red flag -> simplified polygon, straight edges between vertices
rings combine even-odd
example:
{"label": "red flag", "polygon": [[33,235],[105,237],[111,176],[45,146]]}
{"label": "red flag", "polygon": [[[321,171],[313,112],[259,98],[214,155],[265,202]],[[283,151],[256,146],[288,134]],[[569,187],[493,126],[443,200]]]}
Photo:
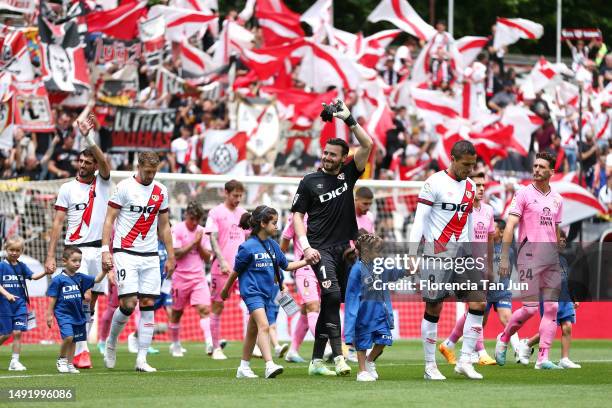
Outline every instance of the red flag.
{"label": "red flag", "polygon": [[147,14],[146,1],[134,0],[127,0],[118,7],[112,10],[95,12],[86,15],[85,18],[88,28],[88,32],[102,32],[112,37],[125,40],[131,40],[137,38],[138,34],[138,21]]}
{"label": "red flag", "polygon": [[291,10],[280,0],[258,0],[255,7],[255,15],[262,30],[265,45],[279,45],[296,38],[304,37],[304,33],[300,24],[300,15]]}

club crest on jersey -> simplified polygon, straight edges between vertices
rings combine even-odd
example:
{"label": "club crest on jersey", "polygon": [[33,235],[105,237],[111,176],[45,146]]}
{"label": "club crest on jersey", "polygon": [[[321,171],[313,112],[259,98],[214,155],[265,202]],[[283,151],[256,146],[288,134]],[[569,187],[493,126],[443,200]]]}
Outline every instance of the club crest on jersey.
{"label": "club crest on jersey", "polygon": [[469,199],[471,199],[473,195],[474,194],[470,191],[466,191],[465,194],[465,196]]}
{"label": "club crest on jersey", "polygon": [[317,190],[318,189],[322,189],[323,188],[323,184],[320,183],[316,185]]}
{"label": "club crest on jersey", "polygon": [[345,178],[345,177],[344,173],[340,173],[337,177],[338,180],[344,180]]}
{"label": "club crest on jersey", "polygon": [[155,202],[157,202],[159,199],[160,198],[159,195],[151,195],[151,200]]}
{"label": "club crest on jersey", "polygon": [[331,287],[331,280],[326,280],[322,282],[321,285],[323,288],[328,289]]}

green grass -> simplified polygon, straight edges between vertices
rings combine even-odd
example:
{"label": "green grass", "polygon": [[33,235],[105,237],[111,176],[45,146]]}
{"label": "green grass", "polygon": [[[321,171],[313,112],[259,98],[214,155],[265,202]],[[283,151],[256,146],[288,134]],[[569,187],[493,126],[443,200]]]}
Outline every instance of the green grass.
{"label": "green grass", "polygon": [[[283,362],[286,372],[274,380],[238,380],[234,378],[241,350],[241,343],[230,343],[226,351],[230,359],[226,361],[213,361],[205,355],[203,345],[194,343],[184,345],[189,350],[184,358],[171,358],[168,353],[167,344],[156,344],[162,352],[149,357],[149,363],[160,371],[153,374],[136,373],[133,369],[135,355],[127,353],[125,346],[119,350],[116,370],[103,369],[102,356],[94,352],[94,369],[82,371],[80,375],[58,374],[55,370],[55,360],[58,346],[25,345],[21,360],[29,369],[24,373],[0,372],[0,388],[17,387],[75,387],[77,401],[64,405],[68,407],[82,406],[107,408],[124,407],[250,407],[348,407],[417,406],[440,407],[447,406],[526,407],[612,407],[612,341],[574,341],[571,354],[573,360],[582,364],[582,370],[539,371],[510,362],[504,367],[476,367],[486,378],[482,381],[470,381],[453,374],[452,366],[440,364],[440,369],[449,379],[444,382],[427,382],[423,380],[422,350],[420,341],[399,341],[382,355],[378,362],[380,380],[375,383],[359,383],[355,382],[356,366],[350,377],[326,378],[307,377],[307,364],[292,364]],[[0,351],[0,361],[7,366],[10,358],[10,347],[3,347]],[[263,361],[255,359],[252,365],[257,375],[263,375]],[[57,403],[24,403],[12,406],[64,406]],[[557,360],[560,353],[557,341],[550,355]],[[304,344],[301,352],[305,358],[311,350],[311,344]],[[494,346],[489,342],[487,347],[491,354]],[[0,406],[8,406],[5,401],[0,401]]]}

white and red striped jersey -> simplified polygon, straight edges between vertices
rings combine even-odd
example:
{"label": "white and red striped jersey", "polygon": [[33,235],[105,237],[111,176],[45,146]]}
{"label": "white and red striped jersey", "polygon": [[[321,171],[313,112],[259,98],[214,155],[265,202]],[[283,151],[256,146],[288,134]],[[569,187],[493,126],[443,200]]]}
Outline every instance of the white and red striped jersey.
{"label": "white and red striped jersey", "polygon": [[97,241],[101,240],[107,204],[109,200],[111,189],[111,185],[110,178],[106,180],[97,174],[91,183],[83,183],[76,178],[71,181],[64,183],[60,188],[55,204],[55,210],[66,212],[67,224],[67,231],[64,243],[67,245],[75,245]]}
{"label": "white and red striped jersey", "polygon": [[158,237],[157,232],[158,214],[168,212],[168,195],[167,188],[159,182],[155,181],[148,185],[144,185],[138,182],[134,176],[119,182],[114,193],[110,199],[108,205],[121,211],[116,220],[113,242],[114,251],[125,250],[139,254],[158,253]]}
{"label": "white and red striped jersey", "polygon": [[459,242],[470,242],[468,219],[472,211],[475,189],[475,184],[470,178],[459,181],[454,178],[445,171],[439,171],[427,179],[418,196],[418,202],[432,207],[428,218],[423,226],[423,236],[426,242],[424,255],[454,256],[456,251],[447,250],[447,245]]}

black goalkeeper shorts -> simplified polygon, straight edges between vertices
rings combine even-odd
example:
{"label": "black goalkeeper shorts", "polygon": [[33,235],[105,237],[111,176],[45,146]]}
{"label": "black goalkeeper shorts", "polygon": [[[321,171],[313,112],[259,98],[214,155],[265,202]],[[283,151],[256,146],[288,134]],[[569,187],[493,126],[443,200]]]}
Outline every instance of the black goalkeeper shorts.
{"label": "black goalkeeper shorts", "polygon": [[343,257],[344,253],[351,246],[347,243],[326,248],[319,251],[322,260],[317,264],[313,265],[313,269],[315,273],[319,283],[321,291],[321,297],[329,293],[340,292],[343,300],[345,295],[349,272],[349,267]]}

